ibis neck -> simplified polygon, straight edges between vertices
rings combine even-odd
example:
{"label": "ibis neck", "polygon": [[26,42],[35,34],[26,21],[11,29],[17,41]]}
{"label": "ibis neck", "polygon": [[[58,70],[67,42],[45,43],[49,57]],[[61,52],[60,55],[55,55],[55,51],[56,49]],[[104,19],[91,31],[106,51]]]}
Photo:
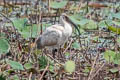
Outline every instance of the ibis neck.
{"label": "ibis neck", "polygon": [[72,27],[70,23],[62,19],[61,18],[60,24],[64,27],[64,31],[65,35],[70,36],[71,36],[72,32]]}
{"label": "ibis neck", "polygon": [[69,28],[71,33],[72,29],[72,26],[74,26],[77,30],[80,36],[80,32],[78,26],[77,28],[77,24],[76,26],[69,18],[66,22],[61,16],[60,19],[60,24],[64,27],[67,32]]}
{"label": "ibis neck", "polygon": [[62,17],[60,20],[60,24],[65,28],[66,27],[71,27],[71,24],[63,19]]}

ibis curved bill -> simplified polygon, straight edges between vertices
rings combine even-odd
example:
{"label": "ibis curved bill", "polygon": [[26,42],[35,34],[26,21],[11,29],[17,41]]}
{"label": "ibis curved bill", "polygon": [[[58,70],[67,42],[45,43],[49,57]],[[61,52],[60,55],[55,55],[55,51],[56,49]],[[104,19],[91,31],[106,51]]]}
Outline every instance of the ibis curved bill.
{"label": "ibis curved bill", "polygon": [[43,47],[48,47],[53,49],[57,49],[61,47],[60,46],[62,47],[64,44],[72,34],[72,26],[73,26],[77,29],[79,34],[80,34],[80,32],[78,28],[70,19],[64,12],[60,17],[60,24],[56,24],[51,26],[47,28],[46,29],[43,33],[41,36],[40,34],[40,36],[36,42],[37,46],[38,49],[45,48]]}

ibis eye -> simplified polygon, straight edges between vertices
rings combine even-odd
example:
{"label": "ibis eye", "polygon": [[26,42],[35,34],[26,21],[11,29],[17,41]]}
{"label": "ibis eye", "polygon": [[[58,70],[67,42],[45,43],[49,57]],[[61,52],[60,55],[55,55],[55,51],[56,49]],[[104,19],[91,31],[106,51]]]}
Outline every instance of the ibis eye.
{"label": "ibis eye", "polygon": [[63,16],[63,19],[65,19],[65,16]]}
{"label": "ibis eye", "polygon": [[63,18],[66,22],[67,18],[66,15],[65,17],[64,15]]}

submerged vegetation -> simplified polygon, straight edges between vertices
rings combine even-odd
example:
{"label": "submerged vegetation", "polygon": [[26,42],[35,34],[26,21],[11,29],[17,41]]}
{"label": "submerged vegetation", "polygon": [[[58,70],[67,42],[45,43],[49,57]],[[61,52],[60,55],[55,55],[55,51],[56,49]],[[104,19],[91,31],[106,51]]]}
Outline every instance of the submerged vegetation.
{"label": "submerged vegetation", "polygon": [[[0,80],[119,80],[120,78],[120,42],[120,38],[119,33],[120,35],[120,2],[117,0],[93,0],[89,1],[85,0],[35,0],[37,1],[31,0],[0,0],[0,57]],[[81,35],[74,29],[72,36],[68,39],[70,40],[64,45],[64,48],[57,51],[54,58],[51,53],[47,48],[38,50],[35,46],[35,42],[37,38],[45,29],[51,25],[59,23],[59,18],[62,13],[66,13],[69,17],[79,28]]]}

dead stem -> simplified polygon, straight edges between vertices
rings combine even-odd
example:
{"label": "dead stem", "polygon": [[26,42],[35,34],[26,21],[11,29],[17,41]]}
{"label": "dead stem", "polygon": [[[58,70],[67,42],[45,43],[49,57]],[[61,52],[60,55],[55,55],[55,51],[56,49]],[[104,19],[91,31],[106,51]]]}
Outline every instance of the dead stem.
{"label": "dead stem", "polygon": [[97,54],[94,61],[89,75],[88,80],[92,80],[91,76],[92,76],[95,66],[96,63],[98,58],[99,54]]}
{"label": "dead stem", "polygon": [[49,63],[44,70],[39,80],[43,80],[42,79],[45,73],[48,69],[49,67]]}
{"label": "dead stem", "polygon": [[98,74],[100,70],[104,67],[105,63],[103,63],[101,67],[97,70],[95,74],[93,74],[93,77],[92,75],[91,80]]}

